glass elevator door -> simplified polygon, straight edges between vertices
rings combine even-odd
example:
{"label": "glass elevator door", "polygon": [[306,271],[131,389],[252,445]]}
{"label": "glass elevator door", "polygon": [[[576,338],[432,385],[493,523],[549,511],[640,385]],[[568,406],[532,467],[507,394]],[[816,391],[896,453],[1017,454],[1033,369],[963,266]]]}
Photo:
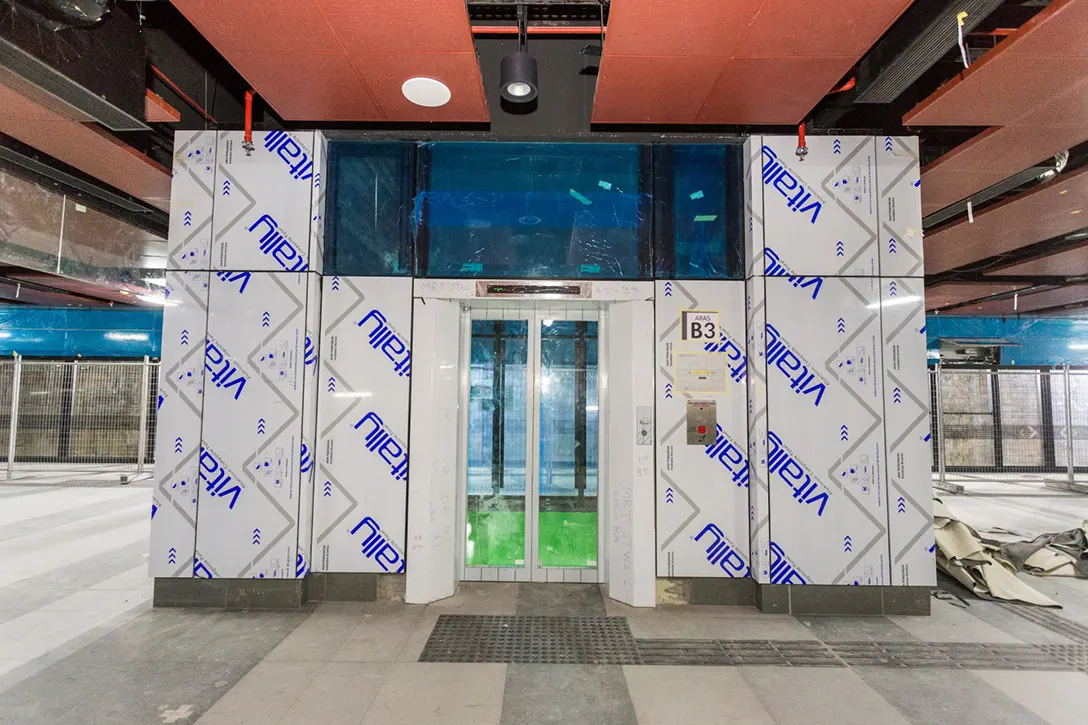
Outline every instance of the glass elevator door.
{"label": "glass elevator door", "polygon": [[466,530],[464,576],[468,580],[597,582],[599,545],[598,408],[598,324],[596,310],[557,311],[529,307],[524,310],[503,310],[503,319],[497,319],[495,310],[473,310],[468,398]]}

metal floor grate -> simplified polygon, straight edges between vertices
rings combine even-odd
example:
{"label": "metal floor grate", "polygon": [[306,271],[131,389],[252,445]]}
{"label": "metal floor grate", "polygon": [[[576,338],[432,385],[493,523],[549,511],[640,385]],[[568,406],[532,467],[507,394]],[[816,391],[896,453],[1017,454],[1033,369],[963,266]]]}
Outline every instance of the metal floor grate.
{"label": "metal floor grate", "polygon": [[420,658],[420,662],[654,665],[708,665],[715,666],[770,665],[800,667],[844,667],[861,666],[909,668],[1019,670],[1088,670],[1088,645],[1055,645],[862,641],[827,643],[817,641],[633,639],[625,617],[499,616],[440,615]]}
{"label": "metal floor grate", "polygon": [[635,641],[643,665],[716,665],[727,666],[750,665],[807,666],[864,666],[908,668],[1027,670],[1063,670],[1078,669],[1079,657],[1088,662],[1088,646],[1039,646],[1024,644],[893,642],[864,641],[827,643],[812,641],[708,640],[640,640]]}
{"label": "metal floor grate", "polygon": [[1078,623],[1061,616],[1049,609],[1027,605],[997,602],[998,605],[1011,612],[1046,629],[1069,638],[1077,642],[1088,644],[1088,628]]}
{"label": "metal floor grate", "polygon": [[638,654],[626,620],[622,617],[499,616],[440,615],[419,660],[424,662],[596,664],[639,664]]}

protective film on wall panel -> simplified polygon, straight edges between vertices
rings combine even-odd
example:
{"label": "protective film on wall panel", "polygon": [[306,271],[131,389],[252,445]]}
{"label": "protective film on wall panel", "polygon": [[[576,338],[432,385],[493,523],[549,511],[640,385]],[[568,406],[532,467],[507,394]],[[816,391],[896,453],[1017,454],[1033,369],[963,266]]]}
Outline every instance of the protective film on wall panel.
{"label": "protective film on wall panel", "polygon": [[[744,286],[743,281],[658,281],[655,294],[657,383],[656,388],[657,442],[657,572],[661,577],[745,577],[749,575],[749,475],[747,445]],[[714,404],[716,426],[694,431],[712,441],[709,445],[689,443],[686,428],[688,409],[691,402]]]}
{"label": "protective film on wall panel", "polygon": [[230,270],[303,272],[310,269],[311,204],[314,171],[314,132],[267,131],[253,133],[253,149],[247,151],[243,132],[218,132],[216,159],[215,204],[210,259],[212,270]]}
{"label": "protective film on wall panel", "polygon": [[200,479],[196,575],[204,577],[250,578],[292,578],[296,576],[297,521],[301,475],[307,287],[320,281],[314,273],[224,272],[213,273],[210,285]]}
{"label": "protective film on wall panel", "polygon": [[307,291],[305,335],[303,351],[302,442],[300,454],[299,469],[300,475],[298,521],[298,545],[295,570],[296,577],[303,577],[312,567],[312,543],[314,495],[317,471],[317,421],[320,389],[319,368],[322,287],[320,278],[310,276]]}
{"label": "protective film on wall panel", "polygon": [[808,153],[801,162],[796,155],[796,136],[763,136],[761,152],[765,245],[763,249],[767,276],[784,274],[809,275],[874,276],[879,274],[876,198],[875,139],[870,136],[808,136]]}
{"label": "protective film on wall panel", "polygon": [[325,248],[325,273],[344,276],[410,276],[412,272],[412,233],[411,216],[414,187],[414,144],[397,142],[332,141],[329,145],[328,171],[329,193],[326,205],[327,233]]}
{"label": "protective film on wall panel", "polygon": [[210,270],[210,254],[212,235],[212,217],[215,198],[217,135],[216,131],[176,131],[174,139],[174,153],[171,188],[171,210],[168,242],[167,269]]}
{"label": "protective film on wall panel", "polygon": [[743,279],[743,148],[739,145],[680,145],[662,144],[654,146],[654,173],[655,277],[660,279]]}
{"label": "protective film on wall panel", "polygon": [[877,137],[876,161],[879,196],[878,203],[880,270],[882,276],[920,277],[924,275],[923,254],[922,211],[921,207],[919,143],[917,137]]}
{"label": "protective film on wall panel", "polygon": [[796,287],[789,278],[764,277],[766,295],[767,471],[770,499],[770,581],[776,584],[886,585],[889,577],[885,469],[884,408],[879,279],[875,278],[813,278],[817,283]]}
{"label": "protective film on wall panel", "polygon": [[472,277],[648,279],[651,275],[650,153],[647,146],[612,144],[433,143],[418,147],[418,187],[413,216],[416,229],[419,277]]}
{"label": "protective film on wall panel", "polygon": [[319,388],[317,471],[314,511],[314,570],[330,572],[401,572],[405,565],[405,512],[407,491],[409,382],[411,372],[412,280],[407,278],[351,277],[333,276],[323,278]]}
{"label": "protective film on wall panel", "polygon": [[160,367],[156,416],[154,487],[152,495],[149,573],[151,577],[191,577],[193,573],[201,448],[201,435],[205,371],[208,361],[205,344],[209,280],[208,272],[172,271],[166,274],[169,298],[173,303],[165,309],[163,338],[164,360]]}
{"label": "protective film on wall panel", "polygon": [[887,471],[889,506],[889,532],[892,585],[931,586],[936,585],[932,527],[932,485],[931,480],[932,450],[930,431],[930,377],[924,363],[926,328],[923,295],[923,280],[916,278],[881,278],[880,282],[883,352],[884,420],[887,444]]}

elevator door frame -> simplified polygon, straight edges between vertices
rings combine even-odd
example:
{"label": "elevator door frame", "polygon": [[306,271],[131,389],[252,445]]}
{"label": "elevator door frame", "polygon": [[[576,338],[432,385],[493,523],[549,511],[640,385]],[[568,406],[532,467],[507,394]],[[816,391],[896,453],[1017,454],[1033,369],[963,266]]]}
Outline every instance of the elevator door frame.
{"label": "elevator door frame", "polygon": [[[461,310],[460,359],[461,384],[460,398],[458,488],[459,544],[456,548],[457,568],[463,581],[604,583],[606,570],[607,492],[607,368],[606,349],[607,308],[597,303],[583,302],[550,303],[545,301],[490,300],[466,303]],[[471,567],[466,565],[469,416],[472,320],[528,320],[527,368],[530,379],[527,388],[525,529],[526,565],[522,567]],[[546,320],[597,321],[597,390],[598,394],[597,439],[597,568],[577,567],[539,567],[540,421],[541,324]]]}

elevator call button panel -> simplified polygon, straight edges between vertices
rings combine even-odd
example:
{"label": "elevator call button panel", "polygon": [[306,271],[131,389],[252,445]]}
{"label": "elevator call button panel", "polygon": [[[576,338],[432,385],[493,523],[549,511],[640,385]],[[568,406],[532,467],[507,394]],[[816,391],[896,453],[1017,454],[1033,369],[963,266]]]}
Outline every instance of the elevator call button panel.
{"label": "elevator call button panel", "polygon": [[707,446],[713,444],[716,439],[716,401],[708,401],[688,400],[686,417],[687,431],[687,444]]}

